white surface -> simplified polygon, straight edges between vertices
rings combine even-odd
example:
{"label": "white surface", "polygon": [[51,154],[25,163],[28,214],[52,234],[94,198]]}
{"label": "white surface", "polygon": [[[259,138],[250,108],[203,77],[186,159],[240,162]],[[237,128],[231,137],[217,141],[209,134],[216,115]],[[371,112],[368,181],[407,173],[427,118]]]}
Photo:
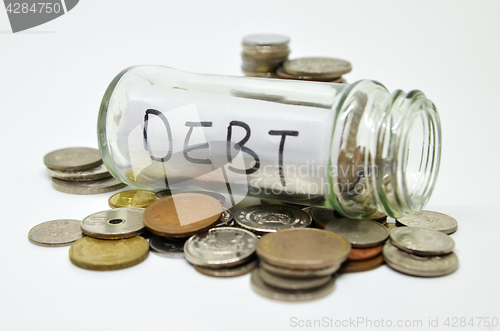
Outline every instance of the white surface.
{"label": "white surface", "polygon": [[[1,223],[0,326],[1,330],[131,330],[213,330],[298,329],[289,322],[292,317],[302,320],[329,318],[340,320],[361,317],[379,321],[422,320],[424,329],[430,319],[439,318],[440,328],[447,317],[500,317],[499,292],[499,174],[500,110],[498,104],[500,81],[500,3],[496,1],[250,1],[110,1],[82,0],[71,12],[53,21],[22,33],[11,34],[5,11],[0,8],[0,93],[3,190]],[[438,106],[443,124],[443,159],[436,189],[427,208],[454,216],[459,222],[458,232],[453,235],[461,265],[459,270],[450,276],[431,279],[415,278],[398,273],[385,266],[370,272],[343,275],[338,278],[335,291],[323,299],[306,303],[288,304],[262,298],[251,290],[249,276],[230,279],[215,279],[200,275],[184,261],[167,259],[152,254],[144,263],[126,270],[111,272],[93,272],[77,268],[69,262],[67,248],[44,248],[29,244],[27,234],[32,226],[51,219],[83,217],[106,208],[109,195],[77,196],[60,193],[52,189],[42,161],[44,154],[58,148],[74,146],[96,146],[95,127],[100,100],[109,82],[122,68],[137,64],[163,64],[187,71],[239,75],[241,39],[245,34],[275,32],[290,36],[291,57],[312,55],[333,56],[351,60],[354,71],[346,76],[350,83],[363,78],[378,79],[390,89],[422,89]],[[469,326],[462,329],[484,329]]]}

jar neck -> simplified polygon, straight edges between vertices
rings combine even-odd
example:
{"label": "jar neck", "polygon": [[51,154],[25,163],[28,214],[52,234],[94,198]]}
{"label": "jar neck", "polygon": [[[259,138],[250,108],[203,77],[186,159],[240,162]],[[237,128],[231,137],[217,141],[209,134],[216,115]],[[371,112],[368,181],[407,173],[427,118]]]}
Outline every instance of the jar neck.
{"label": "jar neck", "polygon": [[428,201],[434,188],[439,167],[441,147],[441,132],[439,116],[434,105],[422,92],[414,90],[408,93],[398,90],[391,94],[380,84],[368,80],[353,84],[340,106],[339,117],[344,118],[342,131],[346,142],[340,148],[338,166],[342,167],[342,154],[351,155],[352,160],[358,159],[358,174],[355,179],[356,183],[343,192],[336,193],[342,210],[348,216],[366,217],[377,210],[393,217],[400,217],[418,212]]}

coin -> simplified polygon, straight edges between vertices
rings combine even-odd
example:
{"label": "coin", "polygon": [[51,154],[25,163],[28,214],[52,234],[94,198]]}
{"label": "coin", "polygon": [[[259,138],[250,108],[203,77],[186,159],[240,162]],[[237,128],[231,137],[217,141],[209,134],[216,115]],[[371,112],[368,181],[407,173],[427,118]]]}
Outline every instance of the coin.
{"label": "coin", "polygon": [[384,246],[383,251],[383,256],[386,263],[392,268],[403,273],[415,276],[426,277],[434,277],[446,275],[452,273],[458,268],[459,262],[457,257],[454,253],[438,256],[419,256],[405,252],[399,249],[388,241]]}
{"label": "coin", "polygon": [[345,273],[360,272],[372,270],[378,267],[384,263],[384,259],[381,254],[369,259],[356,261],[354,260],[349,260],[343,263],[339,270],[340,273]]}
{"label": "coin", "polygon": [[83,233],[94,238],[107,239],[119,239],[131,237],[138,235],[144,229],[143,217],[144,209],[138,208],[127,207],[125,208],[119,208],[98,212],[90,215],[83,219],[81,226]]}
{"label": "coin", "polygon": [[170,196],[172,195],[171,191],[168,189],[164,190],[163,190],[155,193],[155,197],[156,199],[160,199],[165,197]]}
{"label": "coin", "polygon": [[322,276],[320,277],[298,278],[286,277],[273,274],[260,267],[260,276],[262,280],[268,285],[282,289],[291,290],[304,290],[318,287],[325,284],[331,279],[331,275]]}
{"label": "coin", "polygon": [[265,297],[276,300],[297,302],[318,299],[325,296],[333,291],[335,282],[335,278],[332,277],[326,284],[316,288],[305,290],[286,290],[277,288],[266,284],[260,276],[260,268],[256,268],[252,273],[251,280],[252,289],[259,294]]}
{"label": "coin", "polygon": [[52,178],[52,184],[53,188],[61,192],[65,193],[81,195],[97,194],[104,193],[112,191],[117,190],[126,186],[126,185],[118,181],[112,177],[107,178],[93,181],[79,182],[73,182]]}
{"label": "coin", "polygon": [[394,223],[389,223],[387,222],[383,224],[388,230],[390,232],[394,229],[396,228],[396,224]]}
{"label": "coin", "polygon": [[50,175],[55,178],[68,181],[92,181],[101,179],[111,177],[111,175],[108,171],[104,164],[102,164],[96,167],[84,170],[74,171],[64,171],[58,170],[48,169]]}
{"label": "coin", "polygon": [[186,240],[181,239],[167,238],[155,235],[152,235],[149,242],[151,249],[163,256],[173,258],[184,258],[184,252],[183,248]]}
{"label": "coin", "polygon": [[71,243],[83,237],[80,225],[82,223],[78,220],[66,219],[60,219],[58,220],[54,220],[41,223],[33,227],[28,234],[28,238],[30,242],[36,245],[48,247],[58,247],[71,245]]}
{"label": "coin", "polygon": [[316,77],[328,78],[332,80],[341,76],[351,71],[352,70],[351,65],[348,61],[332,58],[312,58],[303,58],[285,61],[283,68],[285,72],[295,75],[308,75]]}
{"label": "coin", "polygon": [[255,251],[256,246],[258,242],[258,238],[251,232],[240,228],[224,227],[210,229],[208,232],[195,235],[188,239],[184,246],[184,251],[186,259],[191,263],[198,266],[215,268],[236,266],[243,263],[251,258]]}
{"label": "coin", "polygon": [[243,208],[236,212],[234,216],[235,222],[242,227],[252,231],[261,232],[275,232],[279,230],[306,227],[311,224],[311,216],[302,210],[279,205],[256,205]]}
{"label": "coin", "polygon": [[161,199],[147,207],[143,215],[145,227],[154,234],[167,237],[188,237],[194,234],[203,232],[214,226],[220,217],[222,210],[222,206],[218,200],[208,195],[195,193],[179,193]]}
{"label": "coin", "polygon": [[450,234],[456,231],[458,227],[458,223],[455,219],[450,216],[437,212],[424,210],[416,213],[414,215],[408,216],[403,217],[396,220],[398,225],[413,227],[418,227],[425,228],[442,232]]}
{"label": "coin", "polygon": [[340,77],[320,77],[309,75],[294,75],[287,72],[283,69],[283,66],[282,66],[276,69],[276,76],[279,78],[283,79],[300,80],[310,81],[329,82],[336,82],[340,83],[344,80]]}
{"label": "coin", "polygon": [[102,271],[124,269],[136,265],[143,261],[147,258],[149,251],[149,245],[146,239],[139,236],[128,238],[129,239],[109,240],[96,239],[89,237],[85,237],[73,243],[69,250],[70,261],[75,265],[84,269]]}
{"label": "coin", "polygon": [[348,240],[354,248],[365,248],[379,246],[387,240],[389,233],[386,227],[374,221],[342,218],[326,224],[325,230],[339,234]]}
{"label": "coin", "polygon": [[255,72],[244,70],[242,68],[242,72],[246,75],[245,76],[251,77],[268,78],[272,78],[276,77],[274,73],[272,72]]}
{"label": "coin", "polygon": [[369,248],[352,248],[349,254],[348,259],[348,260],[353,261],[365,260],[373,258],[381,253],[382,251],[383,246],[382,245],[378,246]]}
{"label": "coin", "polygon": [[289,229],[267,234],[261,238],[257,246],[257,255],[270,264],[280,267],[300,270],[319,269],[324,269],[343,262],[347,257],[351,248],[349,242],[339,235],[324,230],[308,228],[300,228],[296,229]]}
{"label": "coin", "polygon": [[218,225],[217,223],[216,227],[222,227],[229,226],[231,223],[233,219],[233,215],[231,211],[228,209],[226,209],[224,208],[218,221]]}
{"label": "coin", "polygon": [[274,266],[270,264],[264,260],[261,260],[261,268],[273,274],[286,277],[299,278],[321,277],[322,276],[331,275],[339,269],[341,264],[336,264],[327,268],[322,269],[310,270],[300,270],[283,268]]}
{"label": "coin", "polygon": [[51,152],[44,156],[44,164],[50,169],[66,171],[70,171],[83,170],[96,167],[102,163],[101,156],[99,150],[91,148],[79,147],[74,148],[67,148],[58,150]]}
{"label": "coin", "polygon": [[309,214],[310,214],[312,218],[312,222],[318,227],[322,229],[324,229],[326,224],[332,221],[336,221],[338,219],[343,217],[341,217],[337,216],[336,212],[334,210],[316,207],[314,207],[310,210]]}
{"label": "coin", "polygon": [[455,245],[455,243],[453,239],[444,233],[435,230],[431,230],[423,228],[404,227],[400,227],[391,231],[390,236],[392,244],[400,249],[410,253],[423,256],[448,254],[452,252]]}
{"label": "coin", "polygon": [[216,269],[197,266],[198,265],[193,265],[196,271],[200,272],[200,273],[208,276],[217,277],[221,277],[225,278],[230,277],[235,277],[247,274],[254,270],[258,265],[258,259],[254,259],[246,263],[233,267]]}
{"label": "coin", "polygon": [[245,45],[249,45],[253,46],[257,45],[261,46],[266,45],[270,46],[273,45],[280,45],[289,43],[290,39],[286,35],[272,34],[254,34],[252,35],[248,35],[243,37],[242,43]]}
{"label": "coin", "polygon": [[156,201],[154,192],[143,190],[129,190],[125,191],[119,192],[113,195],[108,199],[108,203],[111,208],[132,207],[145,208],[151,204]]}

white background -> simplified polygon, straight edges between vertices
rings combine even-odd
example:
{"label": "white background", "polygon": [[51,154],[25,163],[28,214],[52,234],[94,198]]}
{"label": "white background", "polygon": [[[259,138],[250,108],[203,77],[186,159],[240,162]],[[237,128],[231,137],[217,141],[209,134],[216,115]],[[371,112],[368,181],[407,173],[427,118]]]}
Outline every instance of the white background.
{"label": "white background", "polygon": [[[213,330],[299,329],[289,322],[292,317],[302,320],[328,318],[339,320],[362,317],[380,321],[418,319],[426,326],[430,318],[438,318],[441,326],[447,317],[500,317],[499,287],[499,217],[500,69],[500,1],[154,1],[82,0],[71,12],[53,21],[21,33],[11,34],[5,9],[0,8],[0,81],[2,201],[0,252],[0,329],[5,330],[112,330]],[[183,260],[166,259],[153,254],[143,263],[130,269],[111,272],[96,272],[80,269],[69,263],[68,248],[44,248],[30,244],[26,236],[32,226],[51,219],[68,218],[81,219],[94,212],[107,209],[108,194],[89,196],[67,195],[54,190],[42,161],[44,154],[59,148],[75,146],[97,147],[95,130],[98,110],[103,93],[114,76],[125,67],[138,64],[162,64],[192,72],[240,75],[241,36],[257,32],[282,33],[291,37],[291,58],[312,55],[345,58],[353,63],[353,71],[345,77],[350,82],[366,78],[381,81],[390,91],[420,89],[435,102],[440,112],[443,130],[443,149],[441,169],[436,188],[427,208],[451,215],[459,221],[459,231],[453,235],[460,264],[459,271],[446,277],[427,279],[402,275],[385,266],[369,272],[339,276],[334,293],[317,301],[293,304],[271,301],[251,291],[249,275],[232,279],[216,279],[200,275]]]}

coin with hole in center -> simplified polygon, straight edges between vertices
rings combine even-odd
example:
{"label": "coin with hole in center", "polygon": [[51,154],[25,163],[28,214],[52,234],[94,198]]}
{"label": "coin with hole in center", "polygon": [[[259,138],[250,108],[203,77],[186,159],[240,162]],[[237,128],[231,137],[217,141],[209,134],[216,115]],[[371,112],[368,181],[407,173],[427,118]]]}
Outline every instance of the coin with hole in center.
{"label": "coin with hole in center", "polygon": [[67,148],[58,150],[51,152],[44,156],[44,164],[50,169],[65,171],[72,171],[83,170],[99,166],[102,162],[101,156],[99,150],[92,148],[76,147],[74,148]]}
{"label": "coin with hole in center", "polygon": [[144,228],[143,217],[144,209],[140,208],[127,207],[125,208],[119,208],[98,212],[90,215],[83,219],[81,226],[83,233],[91,237],[103,239],[119,239],[132,237],[141,233]]}
{"label": "coin with hole in center", "polygon": [[55,220],[44,222],[35,226],[29,231],[28,236],[29,241],[35,245],[49,247],[58,247],[71,245],[75,241],[82,238],[84,236],[81,229],[81,221],[69,219],[61,219],[59,220]]}

